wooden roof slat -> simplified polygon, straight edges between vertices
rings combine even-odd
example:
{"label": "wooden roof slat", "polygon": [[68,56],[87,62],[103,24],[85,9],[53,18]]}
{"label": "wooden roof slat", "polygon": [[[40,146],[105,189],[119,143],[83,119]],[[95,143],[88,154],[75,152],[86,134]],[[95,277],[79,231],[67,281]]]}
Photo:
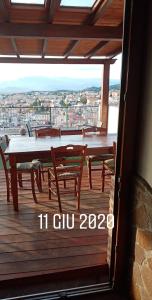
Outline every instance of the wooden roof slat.
{"label": "wooden roof slat", "polygon": [[66,50],[64,54],[65,58],[67,58],[71,53],[72,52],[79,42],[79,40],[75,40],[71,41]]}
{"label": "wooden roof slat", "polygon": [[59,9],[61,10],[57,10],[56,14],[55,14],[53,23],[55,24],[59,24],[76,25],[81,25],[83,24],[85,20],[88,15],[88,11],[87,13],[82,10],[79,13],[74,10],[70,11],[66,10]]}
{"label": "wooden roof slat", "polygon": [[40,64],[104,64],[108,63],[111,64],[115,63],[116,60],[114,59],[59,59],[51,58],[53,59],[35,58],[5,58],[0,57],[0,63],[30,63],[35,64],[33,63]]}
{"label": "wooden roof slat", "polygon": [[[60,7],[61,0],[45,0],[45,5],[27,5],[11,4],[10,0],[0,0],[0,40],[4,40],[3,45],[0,45],[0,54],[7,55],[15,54],[19,60],[20,55],[37,55],[42,57],[43,63],[45,56],[64,57],[66,63],[71,63],[72,61],[67,61],[68,56],[72,56],[85,57],[86,63],[88,62],[91,56],[97,56],[113,57],[116,52],[120,51],[122,38],[122,32],[123,10],[124,0],[97,0],[91,9]],[[74,63],[79,63],[77,59]]]}
{"label": "wooden roof slat", "polygon": [[87,53],[86,54],[85,56],[88,58],[89,58],[94,55],[96,54],[99,49],[101,50],[107,43],[107,41],[100,41],[96,46]]}
{"label": "wooden roof slat", "polygon": [[[57,9],[59,8],[61,1],[62,0],[51,0],[49,1],[48,16],[48,23],[52,23],[53,21],[53,19]],[[45,56],[48,43],[48,40],[46,39],[45,38],[43,42],[42,53],[42,58],[44,58],[44,56]]]}
{"label": "wooden roof slat", "polygon": [[15,39],[13,38],[11,38],[12,46],[13,44],[14,51],[18,58],[20,57],[16,43]]}
{"label": "wooden roof slat", "polygon": [[66,56],[64,57],[68,57],[72,52],[75,48],[79,42],[79,40],[74,40],[76,41],[72,41],[68,47],[64,55]]}
{"label": "wooden roof slat", "polygon": [[93,40],[87,39],[89,40],[85,39],[83,40],[79,40],[79,42],[77,46],[77,48],[76,46],[74,50],[73,50],[71,55],[74,56],[85,56],[86,59],[86,53],[90,52],[88,51],[90,50],[96,46],[100,41],[100,39]]}
{"label": "wooden roof slat", "polygon": [[7,38],[1,38],[0,36],[0,55],[15,55],[15,52],[12,44],[11,39]]}
{"label": "wooden roof slat", "polygon": [[96,56],[105,56],[110,57],[118,50],[116,49],[121,49],[121,45],[122,46],[120,42],[116,41],[110,41],[104,46],[105,47],[100,49],[96,52]]}
{"label": "wooden roof slat", "polygon": [[51,23],[53,22],[53,19],[55,14],[57,10],[60,6],[61,0],[50,0],[50,3],[48,13],[48,22]]}
{"label": "wooden roof slat", "polygon": [[44,59],[44,55],[45,56],[48,43],[48,40],[46,39],[44,39],[42,51],[42,56]]}
{"label": "wooden roof slat", "polygon": [[113,0],[113,1],[110,6],[106,9],[104,13],[97,21],[95,25],[100,26],[118,26],[121,22],[122,24],[123,18],[123,11],[124,1],[122,0]]}
{"label": "wooden roof slat", "polygon": [[[109,42],[110,41],[100,41],[95,47],[86,54],[86,57],[89,58],[92,56],[94,56],[100,49],[100,51],[104,49],[103,48],[107,46]],[[123,23],[121,21],[121,23],[118,27],[118,28],[122,28],[123,27]],[[119,53],[121,52],[122,48],[121,46],[116,48],[118,48],[118,52],[119,50],[120,49],[121,49]],[[114,52],[114,56],[111,56],[112,59],[115,55],[115,49]]]}
{"label": "wooden roof slat", "polygon": [[115,51],[113,51],[109,54],[110,58],[111,59],[116,56],[122,52],[122,46],[118,47]]}
{"label": "wooden roof slat", "polygon": [[18,53],[21,55],[42,55],[43,40],[37,39],[18,39],[18,38],[14,41],[16,41],[16,46],[18,50]]}
{"label": "wooden roof slat", "polygon": [[100,1],[98,5],[95,9],[87,18],[85,23],[90,25],[94,25],[98,20],[98,19],[102,17],[102,16],[105,12],[110,4],[111,4],[113,0],[103,0],[105,1]]}
{"label": "wooden roof slat", "polygon": [[6,2],[5,0],[0,0],[0,19],[1,19],[6,22],[10,21],[9,20],[9,14],[7,9]]}
{"label": "wooden roof slat", "polygon": [[54,40],[49,39],[47,45],[46,52],[45,50],[45,55],[52,56],[64,56],[64,53],[67,48],[67,47],[69,44],[69,40],[67,39],[52,39]]}
{"label": "wooden roof slat", "polygon": [[112,40],[121,40],[122,38],[122,29],[118,27],[104,27],[84,25],[65,25],[43,24],[19,24],[1,23],[0,30],[0,35],[1,37],[28,38],[37,38],[41,39],[48,38],[60,38],[81,39],[91,39]]}
{"label": "wooden roof slat", "polygon": [[[104,12],[109,5],[111,4],[112,0],[104,0],[103,2],[99,2],[99,4],[93,12],[93,13],[90,14],[83,23],[85,25],[93,25]],[[72,52],[78,44],[79,41],[78,40],[76,41],[72,41],[68,48],[67,49],[66,54],[65,52],[65,57],[68,57]],[[99,48],[97,48],[98,49],[100,49],[103,45],[105,45],[105,42],[101,42],[98,44],[99,46]],[[90,57],[92,54],[92,52],[90,51],[84,56]],[[96,52],[96,46],[95,48],[93,53],[97,53]],[[100,46],[101,43],[101,47]]]}

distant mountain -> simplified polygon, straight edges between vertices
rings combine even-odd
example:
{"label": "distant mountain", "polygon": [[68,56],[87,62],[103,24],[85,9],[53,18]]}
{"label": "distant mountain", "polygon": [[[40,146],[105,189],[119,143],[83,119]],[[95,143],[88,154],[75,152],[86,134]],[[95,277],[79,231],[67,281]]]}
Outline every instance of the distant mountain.
{"label": "distant mountain", "polygon": [[84,92],[87,91],[99,92],[101,89],[101,87],[97,87],[91,86],[93,87],[90,87],[83,89]]}
{"label": "distant mountain", "polygon": [[[97,92],[101,90],[101,87],[96,87],[92,86],[94,87],[90,87],[83,90],[84,91],[90,91]],[[118,83],[119,84],[114,84],[110,85],[110,90],[115,90],[113,89],[118,90],[120,89],[120,84]]]}
{"label": "distant mountain", "polygon": [[[34,91],[47,91],[66,90],[82,90],[87,88],[96,87],[100,88],[101,80],[100,78],[82,78],[84,79],[76,78],[56,78],[42,77],[39,76],[35,77],[28,77],[17,79],[18,80],[6,81],[0,82],[0,93],[8,93],[6,94],[13,93],[27,92]],[[117,80],[111,80],[110,85],[114,85],[119,83],[119,81]]]}
{"label": "distant mountain", "polygon": [[110,85],[110,90],[114,89],[115,90],[119,90],[120,88],[120,83],[118,84]]}

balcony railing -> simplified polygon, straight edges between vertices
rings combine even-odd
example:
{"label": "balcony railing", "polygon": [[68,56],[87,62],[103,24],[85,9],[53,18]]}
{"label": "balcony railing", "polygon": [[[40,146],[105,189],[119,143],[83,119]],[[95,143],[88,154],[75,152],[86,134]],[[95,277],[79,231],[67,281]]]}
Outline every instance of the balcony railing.
{"label": "balcony railing", "polygon": [[27,122],[30,120],[31,126],[44,125],[50,125],[54,127],[59,127],[63,129],[69,129],[67,128],[78,129],[84,126],[95,126],[99,124],[99,120],[100,118],[99,113],[100,111],[99,106],[81,105],[83,106],[77,105],[76,106],[60,107],[59,106],[53,107],[44,107],[38,106],[34,107],[26,106],[12,106],[14,107],[8,106],[0,106],[0,133],[13,134],[19,134],[21,127],[25,127]]}

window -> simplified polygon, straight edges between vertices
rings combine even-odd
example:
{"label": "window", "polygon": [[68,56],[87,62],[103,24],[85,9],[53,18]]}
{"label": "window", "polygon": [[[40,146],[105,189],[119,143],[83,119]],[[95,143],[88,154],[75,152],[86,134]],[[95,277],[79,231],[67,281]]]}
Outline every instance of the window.
{"label": "window", "polygon": [[44,0],[11,0],[11,3],[16,4],[31,4],[40,5],[44,5]]}
{"label": "window", "polygon": [[91,8],[95,2],[97,0],[82,0],[84,1],[80,0],[62,0],[61,2],[61,6],[76,7],[87,7]]}

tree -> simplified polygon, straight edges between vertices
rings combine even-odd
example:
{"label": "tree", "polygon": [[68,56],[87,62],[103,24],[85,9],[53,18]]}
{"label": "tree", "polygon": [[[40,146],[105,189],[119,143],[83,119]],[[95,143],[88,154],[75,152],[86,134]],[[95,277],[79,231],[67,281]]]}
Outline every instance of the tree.
{"label": "tree", "polygon": [[60,102],[61,107],[65,107],[65,103],[63,98]]}
{"label": "tree", "polygon": [[87,105],[87,97],[85,95],[81,95],[80,100],[81,103],[85,105],[86,103]]}

